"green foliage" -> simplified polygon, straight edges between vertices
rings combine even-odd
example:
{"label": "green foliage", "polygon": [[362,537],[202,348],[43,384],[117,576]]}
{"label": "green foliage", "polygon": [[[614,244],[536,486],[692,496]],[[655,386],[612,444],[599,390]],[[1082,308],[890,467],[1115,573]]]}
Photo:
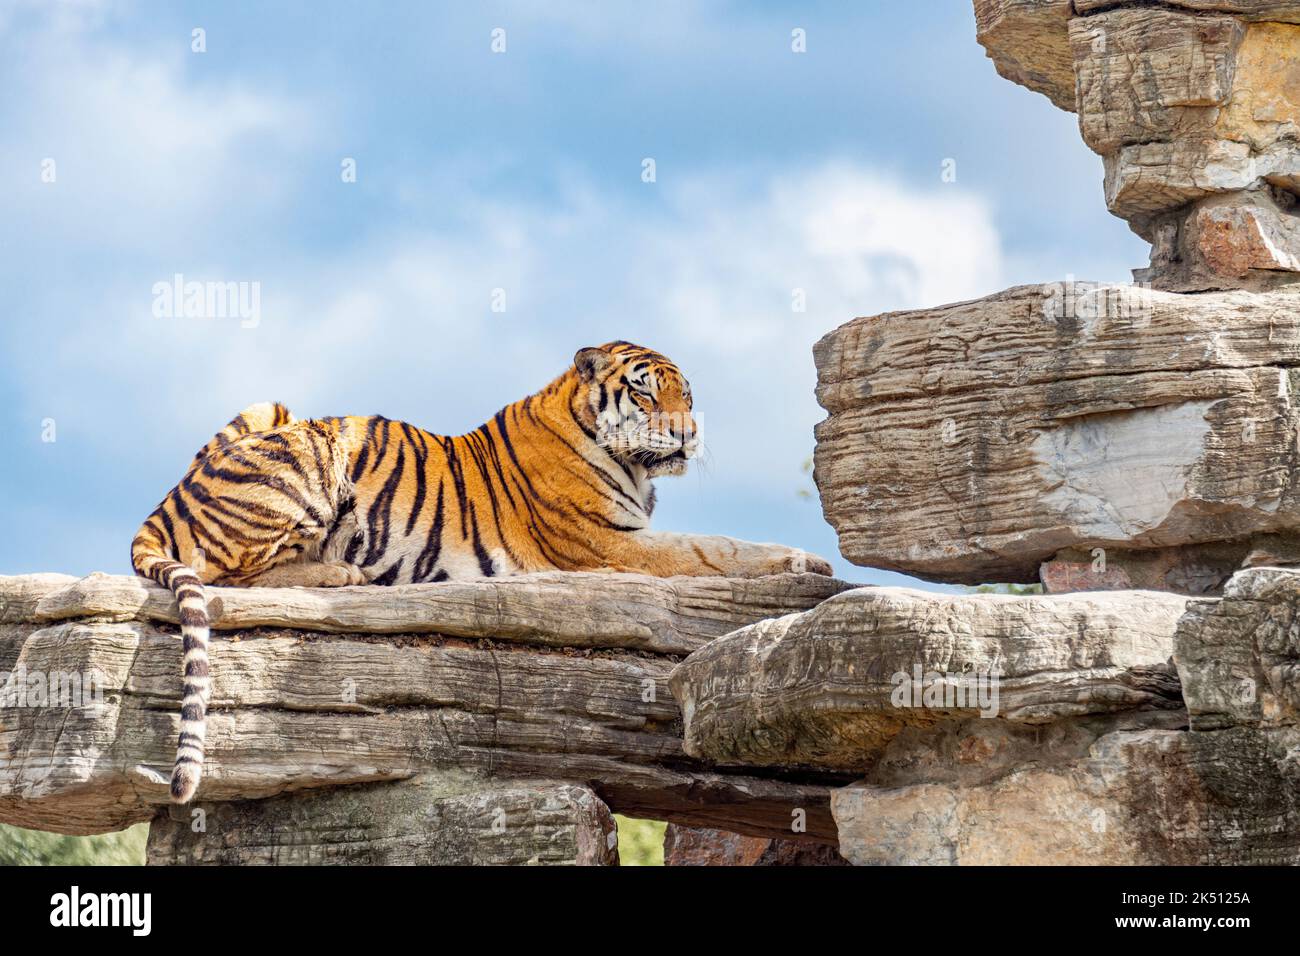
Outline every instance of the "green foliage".
{"label": "green foliage", "polygon": [[[0,865],[143,865],[148,824],[140,824],[122,832],[86,837],[73,837],[0,825]],[[663,840],[666,824],[659,821],[629,818],[617,815],[621,866],[663,866]]]}
{"label": "green foliage", "polygon": [[1042,584],[985,584],[975,587],[966,587],[968,593],[999,593],[1015,595],[1035,595],[1044,594]]}
{"label": "green foliage", "polygon": [[663,842],[666,826],[664,822],[632,818],[616,815],[618,829],[620,866],[663,866]]}
{"label": "green foliage", "polygon": [[76,837],[18,828],[0,824],[0,865],[143,865],[149,824],[142,823],[124,831],[96,836]]}
{"label": "green foliage", "polygon": [[[86,837],[73,837],[0,825],[0,865],[143,865],[148,824],[140,824],[122,832]],[[617,816],[621,866],[663,866],[663,840],[666,823],[627,817]]]}

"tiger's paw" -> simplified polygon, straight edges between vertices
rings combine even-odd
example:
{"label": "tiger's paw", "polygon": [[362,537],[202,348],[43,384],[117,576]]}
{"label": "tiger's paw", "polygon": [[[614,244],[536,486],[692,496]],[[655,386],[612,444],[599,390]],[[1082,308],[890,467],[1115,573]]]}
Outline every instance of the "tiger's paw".
{"label": "tiger's paw", "polygon": [[762,562],[757,572],[761,575],[767,575],[789,573],[811,573],[828,576],[833,574],[830,563],[819,556],[799,549],[776,547],[775,553]]}
{"label": "tiger's paw", "polygon": [[318,586],[325,587],[338,587],[367,584],[368,580],[363,570],[354,564],[339,562],[330,562],[322,565],[322,583]]}

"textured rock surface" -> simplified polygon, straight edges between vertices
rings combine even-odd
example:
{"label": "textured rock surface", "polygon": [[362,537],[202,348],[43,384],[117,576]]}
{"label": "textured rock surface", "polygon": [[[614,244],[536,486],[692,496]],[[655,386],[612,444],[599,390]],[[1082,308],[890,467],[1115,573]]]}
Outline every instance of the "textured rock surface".
{"label": "textured rock surface", "polygon": [[1134,270],[1134,279],[1167,289],[1193,291],[1228,287],[1279,288],[1291,283],[1294,273],[1300,273],[1300,218],[1295,197],[1283,190],[1271,189],[1232,193],[1196,202],[1156,221],[1150,231],[1153,244],[1150,269]]}
{"label": "textured rock surface", "polygon": [[1300,724],[1300,571],[1259,567],[1241,572],[1233,578],[1220,601],[1193,601],[1177,635],[1175,658],[1184,683],[1184,691],[1192,728],[1205,730],[1236,726],[1276,727]]}
{"label": "textured rock surface", "polygon": [[1300,24],[1300,3],[1295,0],[1074,0],[1074,8],[1080,13],[1090,13],[1114,8],[1121,5],[1137,9],[1145,7],[1163,7],[1181,10],[1191,13],[1229,13],[1246,21],[1267,20]]}
{"label": "textured rock surface", "polygon": [[1244,567],[1300,563],[1300,540],[1294,533],[1257,535],[1244,539],[1153,550],[1084,549],[1076,548],[1061,551],[1040,567],[1040,580],[1047,594],[1092,590],[1123,590],[1138,589],[1161,590],[1191,595],[1218,594],[1236,571]]}
{"label": "textured rock surface", "polygon": [[[1237,573],[1221,599],[1189,600],[1170,641],[1187,709],[1132,711],[1090,716],[1074,716],[1031,727],[1008,720],[968,720],[909,726],[895,737],[860,782],[836,791],[831,800],[843,856],[857,864],[1001,865],[1008,864],[1299,864],[1300,848],[1300,629],[1295,622],[1300,600],[1300,572],[1262,567]],[[1042,633],[1042,641],[1060,645],[1062,633]],[[850,606],[848,594],[822,607]],[[863,613],[859,626],[872,630],[876,621]]]}
{"label": "textured rock surface", "polygon": [[1234,17],[1217,15],[1192,16],[1164,8],[1134,9],[1121,7],[1070,20],[1069,33],[1074,62],[1080,130],[1087,145],[1104,157],[1133,142],[1169,141],[1213,136],[1222,108],[1232,96],[1236,74],[1235,56],[1248,28]]}
{"label": "textured rock surface", "polygon": [[[687,749],[730,765],[834,766],[858,771],[862,779],[831,795],[841,856],[856,864],[994,865],[1007,864],[1300,864],[1300,634],[1300,571],[1252,569],[1235,576],[1223,600],[1181,598],[1158,592],[1115,592],[1051,596],[941,595],[881,587],[843,593],[804,613],[750,625],[693,653],[669,679],[686,716]],[[918,690],[943,691],[963,678],[997,673],[989,711]],[[706,839],[694,851],[700,858],[758,856],[755,845]],[[1238,692],[1243,682],[1259,691],[1246,702]],[[1179,694],[1182,674],[1193,724]]]}
{"label": "textured rock surface", "polygon": [[485,781],[454,772],[427,775],[405,782],[333,789],[292,796],[161,810],[150,827],[147,855],[149,864],[282,865],[618,865],[616,824],[607,807],[587,787],[541,781]]}
{"label": "textured rock surface", "polygon": [[1234,288],[1266,289],[1300,280],[1300,235],[1292,208],[1300,182],[1300,5],[1289,2],[1219,0],[1038,2],[1027,0],[975,0],[977,36],[1003,76],[1048,96],[1060,107],[1077,112],[1083,139],[1104,159],[1106,204],[1153,245],[1151,266],[1137,275],[1157,288],[1181,291]]}
{"label": "textured rock surface", "polygon": [[[286,588],[207,588],[209,611],[216,631],[282,627],[334,633],[404,634],[426,633],[568,647],[623,647],[669,654],[684,654],[747,622],[804,609],[850,585],[816,574],[790,575],[753,579],[705,577],[655,578],[642,575],[552,572],[471,582],[444,582],[437,586],[349,587],[330,589]],[[92,617],[102,620],[178,623],[175,601],[167,591],[141,578],[96,573],[80,579],[58,573],[0,577],[0,622],[50,623]]]}
{"label": "textured rock surface", "polygon": [[983,785],[932,783],[893,787],[857,784],[834,793],[832,807],[840,832],[840,853],[856,864],[1000,865],[1011,864],[1229,864],[1298,864],[1300,854],[1300,729],[1261,730],[1235,728],[1205,733],[1170,730],[1120,731],[1098,738],[1086,756],[1062,766],[1027,765]]}
{"label": "textured rock surface", "polygon": [[[531,779],[588,784],[618,812],[764,835],[788,835],[793,808],[806,811],[808,840],[834,840],[826,781],[719,772],[681,751],[679,711],[665,683],[683,648],[699,645],[708,631],[811,605],[845,585],[812,575],[785,575],[739,582],[572,575],[568,601],[560,600],[561,582],[548,575],[474,585],[324,590],[212,589],[223,610],[212,644],[214,682],[202,802],[244,800],[333,785],[406,779],[451,769],[513,781]],[[95,702],[0,701],[0,822],[70,833],[104,832],[147,819],[165,802],[179,716],[180,643],[172,628],[152,622],[171,613],[156,589],[131,579],[94,576],[79,583],[51,576],[0,578],[0,671],[29,675],[95,675],[102,694]],[[378,627],[383,635],[346,629]]]}
{"label": "textured rock surface", "polygon": [[1075,110],[1075,79],[1067,26],[1071,11],[1071,0],[974,0],[978,40],[994,63],[999,74],[1013,82],[1045,95],[1057,106],[1070,111]]}
{"label": "textured rock surface", "polygon": [[[1188,602],[1184,598],[1149,591],[1032,597],[997,595],[946,595],[895,588],[865,588],[840,595],[807,612],[748,626],[694,653],[673,671],[669,682],[685,716],[685,751],[725,764],[815,766],[862,771],[874,769],[891,742],[908,728],[932,731],[945,721],[1036,724],[1132,711],[1176,711],[1182,720],[1178,683],[1170,663],[1175,627]],[[967,688],[964,701],[955,695],[960,676],[988,678],[985,687]],[[963,743],[958,747],[983,749],[981,744]],[[1012,744],[1004,740],[995,749],[1006,751]],[[937,695],[951,686],[951,698]]]}
{"label": "textured rock surface", "polygon": [[[839,533],[841,552],[853,562],[958,583],[1037,580],[1039,564],[1065,549],[1148,550],[1294,535],[1300,520],[1300,494],[1293,465],[1299,427],[1294,396],[1300,351],[1300,297],[1291,292],[1182,295],[1132,287],[1066,282],[1014,288],[974,302],[857,319],[828,334],[815,346],[819,400],[830,416],[818,426],[815,475],[826,517]],[[1179,571],[1174,580],[1210,579],[1213,575]]]}
{"label": "textured rock surface", "polygon": [[[1210,195],[1260,190],[1271,184],[1292,188],[1300,166],[1300,149],[1295,139],[1300,115],[1300,24],[1248,23],[1232,16],[1211,14],[1192,16],[1177,10],[1119,8],[1072,20],[1069,26],[1077,79],[1080,126],[1086,143],[1105,159],[1107,205],[1149,240],[1158,215]],[[1270,255],[1261,248],[1252,267],[1296,272],[1294,231],[1272,228],[1272,240],[1288,244]],[[1219,228],[1249,234],[1257,229],[1256,222],[1220,219]],[[1180,228],[1193,231],[1202,223],[1193,216]],[[1213,256],[1204,256],[1199,264],[1210,270],[1216,263]],[[1227,271],[1222,278],[1240,280],[1248,273]],[[1197,247],[1194,239],[1181,243],[1189,253]],[[1157,277],[1163,262],[1156,258]]]}
{"label": "textured rock surface", "polygon": [[691,828],[669,823],[665,830],[664,845],[664,866],[843,866],[848,864],[833,846],[746,836],[722,830],[703,828]]}

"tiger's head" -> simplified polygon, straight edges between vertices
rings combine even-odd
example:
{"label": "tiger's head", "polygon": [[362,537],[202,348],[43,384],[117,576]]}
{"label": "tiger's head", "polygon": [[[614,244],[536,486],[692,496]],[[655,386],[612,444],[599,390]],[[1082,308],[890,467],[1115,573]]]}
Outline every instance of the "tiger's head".
{"label": "tiger's head", "polygon": [[581,390],[586,386],[586,414],[582,415],[594,432],[597,443],[619,461],[642,465],[650,477],[683,474],[698,448],[697,428],[692,413],[691,387],[676,365],[658,352],[620,341],[578,350],[573,361]]}

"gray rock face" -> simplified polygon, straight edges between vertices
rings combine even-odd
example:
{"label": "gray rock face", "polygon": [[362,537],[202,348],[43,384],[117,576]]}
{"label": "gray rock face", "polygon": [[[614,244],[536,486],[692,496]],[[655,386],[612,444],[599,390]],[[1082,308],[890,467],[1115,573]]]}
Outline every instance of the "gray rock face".
{"label": "gray rock face", "polygon": [[1300,859],[1300,732],[1295,728],[1267,732],[1234,728],[1207,733],[1167,730],[1120,731],[1100,737],[1082,758],[1059,766],[1033,762],[986,784],[971,786],[941,782],[889,788],[859,783],[835,792],[832,805],[841,836],[841,853],[855,864],[982,865],[1296,865]]}
{"label": "gray rock face", "polygon": [[[1262,547],[1286,550],[1300,523],[1300,492],[1292,465],[1300,423],[1294,398],[1300,347],[1300,297],[1291,292],[1182,295],[1133,287],[1064,282],[1014,288],[978,301],[857,319],[826,335],[815,347],[819,400],[830,416],[818,426],[814,473],[827,519],[839,533],[841,553],[856,563],[948,582],[1035,581],[1041,563],[1066,548],[1090,556],[1237,541],[1243,561],[1256,537]],[[1150,562],[1167,568],[1169,586],[1191,591],[1219,585],[1235,566],[1229,563],[1206,575],[1177,560]]]}
{"label": "gray rock face", "polygon": [[1300,864],[1300,626],[1300,571],[1254,569],[1237,574],[1221,601],[1138,591],[1026,597],[998,595],[949,596],[884,587],[843,593],[806,612],[750,625],[691,654],[669,678],[685,716],[686,750],[730,766],[834,767],[855,770],[860,781],[832,792],[841,856],[856,864],[986,865],[1029,864]]}
{"label": "gray rock face", "polygon": [[1241,572],[1233,578],[1220,601],[1193,601],[1176,639],[1175,656],[1184,684],[1184,694],[1193,728],[1208,730],[1237,726],[1267,728],[1300,725],[1300,572],[1294,570],[1259,568]]}
{"label": "gray rock face", "polygon": [[1071,12],[1071,0],[974,0],[978,41],[985,49],[1001,76],[1046,96],[1057,106],[1068,111],[1075,110],[1075,88],[1072,53],[1070,48],[1067,25]]}
{"label": "gray rock face", "polygon": [[[684,654],[747,622],[806,608],[850,585],[816,574],[780,576],[781,585],[773,588],[771,579],[736,579],[717,577],[656,578],[643,575],[549,572],[468,582],[443,582],[435,588],[413,584],[386,588],[208,588],[208,603],[214,631],[229,631],[262,628],[294,628],[326,633],[408,634],[433,633],[455,637],[491,637],[497,640],[546,646],[625,648],[668,654]],[[47,624],[79,619],[178,623],[175,600],[169,593],[144,579],[95,573],[81,579],[55,573],[0,577],[0,624],[17,622]]]}
{"label": "gray rock face", "polygon": [[542,781],[488,781],[453,771],[425,775],[405,782],[323,790],[262,800],[225,802],[161,811],[150,827],[147,854],[149,865],[618,865],[617,826],[608,809],[588,787]]}
{"label": "gray rock face", "polygon": [[696,651],[673,671],[669,682],[685,716],[685,752],[724,764],[872,770],[904,729],[932,730],[945,721],[970,719],[1032,725],[1122,712],[1183,710],[1171,661],[1174,628],[1188,599],[1154,592],[1111,592],[1022,598],[990,594],[953,596],[896,588],[864,588],[842,594],[807,612],[749,625]]}
{"label": "gray rock face", "polygon": [[[687,648],[702,646],[710,634],[816,603],[847,585],[811,573],[736,581],[696,578],[658,580],[632,575],[545,575],[450,587],[307,589],[209,589],[219,612],[211,650],[214,681],[201,807],[256,800],[351,784],[438,779],[452,770],[480,781],[465,791],[522,786],[584,785],[617,812],[760,835],[832,842],[828,785],[843,777],[792,783],[759,773],[719,771],[682,753],[678,712],[666,677]],[[0,668],[12,693],[0,699],[0,822],[66,833],[104,832],[149,819],[165,805],[179,717],[181,641],[165,622],[175,612],[162,590],[137,579],[96,575],[81,581],[43,575],[0,579]],[[172,835],[167,852],[177,859],[218,859],[213,848],[180,846]],[[791,816],[797,808],[807,819],[806,830],[791,837]],[[322,834],[316,854],[344,853]],[[455,800],[445,812],[460,820]],[[241,846],[258,853],[252,836]]]}

